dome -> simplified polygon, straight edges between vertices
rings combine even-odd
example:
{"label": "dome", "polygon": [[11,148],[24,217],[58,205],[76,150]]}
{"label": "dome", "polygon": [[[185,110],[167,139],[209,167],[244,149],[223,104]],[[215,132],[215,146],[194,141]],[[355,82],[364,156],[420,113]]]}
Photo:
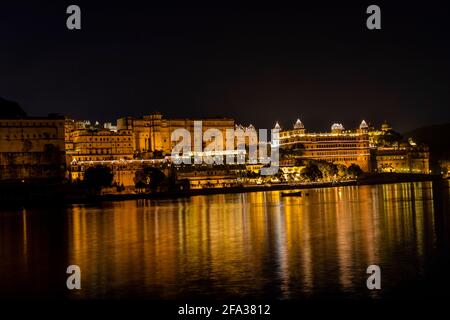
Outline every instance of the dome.
{"label": "dome", "polygon": [[331,126],[331,130],[334,131],[343,131],[344,129],[343,125],[340,123],[335,123]]}
{"label": "dome", "polygon": [[294,129],[304,129],[304,126],[300,119],[297,119],[296,123],[294,125]]}
{"label": "dome", "polygon": [[365,120],[362,120],[362,121],[359,127],[361,129],[367,129],[368,127],[367,122],[366,124]]}
{"label": "dome", "polygon": [[392,129],[392,127],[388,124],[389,123],[385,120],[382,125],[381,128],[383,131],[388,131]]}
{"label": "dome", "polygon": [[251,124],[250,124],[247,129],[251,130],[255,130],[255,127]]}

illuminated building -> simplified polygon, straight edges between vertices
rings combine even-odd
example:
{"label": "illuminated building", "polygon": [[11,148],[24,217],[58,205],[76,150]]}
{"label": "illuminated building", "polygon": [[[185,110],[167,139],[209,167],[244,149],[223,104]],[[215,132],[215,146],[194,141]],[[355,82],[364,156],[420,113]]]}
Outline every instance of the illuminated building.
{"label": "illuminated building", "polygon": [[440,172],[443,176],[445,178],[449,178],[450,176],[450,160],[440,160],[439,162],[439,166],[441,171]]}
{"label": "illuminated building", "polygon": [[143,118],[126,117],[117,119],[117,126],[118,130],[128,129],[132,131],[132,145],[136,155],[140,158],[161,157],[164,155],[170,155],[176,143],[171,141],[171,135],[174,130],[179,129],[185,129],[189,131],[193,140],[194,134],[194,121],[202,121],[202,133],[211,128],[220,130],[224,138],[226,137],[226,129],[235,129],[235,120],[227,118],[210,118],[194,120],[192,119],[166,119],[158,112],[153,114],[144,116]]}
{"label": "illuminated building", "polygon": [[408,141],[403,141],[401,136],[393,130],[391,126],[385,120],[379,131],[373,128],[369,129],[369,139],[372,150],[372,158],[374,171],[379,172],[417,173],[429,174],[429,150],[427,146],[421,145],[417,145],[412,139],[408,139]]}
{"label": "illuminated building", "polygon": [[[303,123],[298,119],[291,130],[281,130],[279,134],[281,151],[296,159],[301,160],[324,160],[338,164],[342,164],[346,166],[353,164],[357,164],[362,170],[367,172],[371,170],[370,152],[368,131],[367,124],[363,120],[359,129],[353,132],[345,130],[342,124],[336,123],[332,125],[331,132],[325,133],[307,133]],[[280,125],[277,123],[275,127],[281,129]]]}
{"label": "illuminated building", "polygon": [[84,173],[87,168],[98,165],[110,167],[114,175],[113,183],[120,185],[127,186],[134,185],[134,178],[136,167],[125,161],[133,160],[132,134],[131,130],[117,130],[110,124],[106,124],[102,127],[98,122],[93,125],[88,121],[77,121],[66,119],[65,137],[66,153],[66,159],[69,170],[69,178],[73,181],[84,179]]}
{"label": "illuminated building", "polygon": [[0,99],[0,180],[16,181],[41,180],[59,180],[63,178],[65,169],[64,146],[64,118],[54,115],[47,117],[28,117],[22,109],[15,103]]}
{"label": "illuminated building", "polygon": [[101,128],[88,128],[84,129],[75,129],[74,131],[66,133],[66,154],[69,162],[76,161],[93,161],[116,160],[120,160],[133,159],[132,134],[131,130],[120,130],[114,131]]}
{"label": "illuminated building", "polygon": [[219,188],[234,187],[238,186],[238,174],[236,170],[229,170],[225,168],[213,168],[201,167],[194,170],[181,170],[177,171],[176,175],[178,180],[188,179],[190,189],[202,189],[214,187],[215,188]]}
{"label": "illuminated building", "polygon": [[[280,144],[282,152],[289,155],[288,160],[325,160],[337,164],[348,166],[356,163],[363,171],[413,173],[429,173],[429,155],[428,146],[417,145],[413,140],[403,141],[401,135],[392,130],[391,126],[385,120],[379,131],[371,127],[363,120],[357,130],[346,130],[342,124],[338,123],[332,124],[330,133],[307,133],[301,121],[297,120],[292,130],[280,130]],[[281,128],[277,122],[275,128]]]}
{"label": "illuminated building", "polygon": [[[114,183],[128,187],[133,187],[136,171],[147,165],[160,165],[152,162],[152,158],[162,159],[164,155],[170,155],[176,142],[171,141],[171,133],[177,129],[187,129],[193,138],[194,134],[194,120],[186,119],[163,119],[161,114],[152,114],[140,119],[129,117],[118,119],[117,126],[108,123],[103,126],[97,123],[92,125],[89,121],[82,121],[66,120],[66,139],[67,161],[69,168],[69,175],[72,181],[84,179],[84,172],[89,167],[97,165],[109,166],[114,174]],[[206,187],[213,184],[217,187],[230,185],[236,182],[236,178],[224,177],[220,173],[216,174],[210,173],[203,175],[197,169],[195,173],[181,171],[179,179],[184,179],[184,175],[189,176],[193,188]],[[234,129],[235,125],[234,120],[224,118],[202,119],[202,133],[211,128],[219,129],[225,139],[227,129]],[[226,150],[221,152],[226,154]]]}
{"label": "illuminated building", "polygon": [[377,172],[422,173],[429,173],[429,152],[427,147],[422,147],[412,146],[405,143],[397,146],[389,147],[377,147],[374,154]]}

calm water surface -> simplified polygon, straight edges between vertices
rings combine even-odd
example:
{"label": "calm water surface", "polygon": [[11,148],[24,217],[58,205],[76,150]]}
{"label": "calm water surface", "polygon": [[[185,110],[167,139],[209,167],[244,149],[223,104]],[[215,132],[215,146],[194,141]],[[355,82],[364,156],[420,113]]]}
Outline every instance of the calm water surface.
{"label": "calm water surface", "polygon": [[[145,299],[230,298],[296,299],[323,298],[379,299],[438,294],[448,266],[450,236],[449,182],[441,185],[426,182],[370,186],[311,189],[308,197],[282,197],[279,191],[202,196],[173,200],[145,200],[102,203],[98,205],[72,205],[65,208],[0,210],[0,297],[43,299],[56,298],[73,299],[134,298]],[[65,287],[66,267],[73,264],[80,266],[82,273],[82,290],[70,293]],[[366,288],[366,268],[373,263],[382,268],[382,290],[374,292]]]}

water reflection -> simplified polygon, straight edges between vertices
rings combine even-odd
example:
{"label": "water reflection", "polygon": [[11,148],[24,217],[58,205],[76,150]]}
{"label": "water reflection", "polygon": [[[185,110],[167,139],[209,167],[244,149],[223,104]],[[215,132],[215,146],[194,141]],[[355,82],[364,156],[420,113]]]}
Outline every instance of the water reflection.
{"label": "water reflection", "polygon": [[[280,191],[204,196],[175,200],[146,200],[106,203],[99,206],[75,205],[51,214],[37,211],[27,211],[4,213],[0,216],[0,286],[0,294],[6,295],[10,292],[33,294],[38,293],[45,296],[60,295],[70,298],[144,298],[171,299],[191,297],[218,298],[237,297],[286,299],[310,297],[328,297],[336,294],[340,297],[378,297],[397,290],[405,279],[414,281],[419,275],[429,272],[427,263],[438,251],[448,247],[448,185],[438,190],[429,183],[407,183],[377,186],[345,187],[310,190],[307,197],[281,197]],[[62,272],[51,273],[70,264],[79,265],[82,271],[82,291],[68,293],[60,284],[65,276]],[[383,291],[368,291],[365,286],[367,265],[379,264],[383,271]],[[12,272],[18,276],[12,279],[4,276]]]}

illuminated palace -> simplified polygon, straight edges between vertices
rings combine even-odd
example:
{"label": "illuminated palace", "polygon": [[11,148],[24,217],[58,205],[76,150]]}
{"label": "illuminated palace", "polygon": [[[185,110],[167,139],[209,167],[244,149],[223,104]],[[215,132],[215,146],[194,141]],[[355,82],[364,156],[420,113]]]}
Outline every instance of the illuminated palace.
{"label": "illuminated palace", "polygon": [[[324,160],[338,164],[342,164],[346,166],[353,164],[357,164],[362,170],[367,172],[371,170],[371,162],[368,130],[368,126],[364,122],[360,124],[360,129],[354,132],[344,130],[343,124],[333,124],[331,128],[331,132],[325,133],[307,133],[302,122],[298,119],[291,130],[284,130],[280,131],[280,147],[293,155],[298,159],[305,160]],[[275,128],[282,129],[277,122]]]}
{"label": "illuminated palace", "polygon": [[80,161],[93,161],[120,160],[133,159],[133,155],[134,151],[132,141],[133,136],[131,130],[115,130],[106,124],[103,128],[99,124],[91,125],[89,121],[84,121],[78,122],[70,119],[66,119],[65,124],[65,132],[66,158],[70,164],[73,160]]}
{"label": "illuminated palace", "polygon": [[176,142],[171,141],[171,135],[174,130],[179,129],[185,129],[189,131],[193,139],[194,135],[194,121],[202,121],[202,129],[203,133],[208,129],[212,128],[220,130],[224,138],[226,137],[226,129],[235,129],[235,123],[234,119],[226,118],[208,118],[195,120],[191,119],[166,119],[160,113],[156,113],[140,118],[128,117],[117,119],[117,130],[131,130],[132,134],[132,142],[134,151],[137,157],[144,158],[159,156],[170,155]]}
{"label": "illuminated palace", "polygon": [[[234,119],[226,118],[188,119],[168,119],[158,112],[141,118],[125,117],[118,119],[116,125],[109,123],[101,125],[97,122],[77,121],[54,115],[39,118],[27,116],[18,104],[0,99],[0,181],[17,181],[51,179],[83,180],[86,169],[93,166],[102,165],[110,166],[114,174],[114,183],[132,188],[135,184],[136,172],[146,166],[158,166],[165,171],[173,148],[177,141],[172,141],[171,136],[175,129],[186,129],[194,137],[194,121],[201,121],[203,134],[207,129],[218,129],[225,140],[228,129],[256,130],[252,125],[246,128],[236,124]],[[412,140],[405,141],[385,122],[380,129],[375,129],[363,121],[356,130],[346,130],[342,124],[332,124],[330,132],[320,133],[307,132],[302,122],[298,119],[291,129],[283,130],[277,122],[275,128],[280,130],[280,168],[283,173],[298,175],[308,160],[324,160],[337,164],[349,166],[356,163],[365,172],[386,172],[429,173],[429,153],[427,147],[418,145]],[[205,167],[177,168],[178,177],[190,181],[192,187],[215,185],[233,186],[242,170],[257,173],[263,165],[259,162],[242,167],[224,166],[209,169]],[[294,164],[285,164],[294,160]]]}
{"label": "illuminated palace", "polygon": [[429,160],[429,150],[427,146],[423,145],[417,145],[410,137],[407,141],[403,141],[402,137],[399,134],[392,130],[391,126],[385,121],[382,125],[380,130],[375,130],[374,128],[370,128],[369,133],[369,137],[372,150],[372,162],[374,167],[374,171],[379,172],[392,172],[415,173],[430,173]]}
{"label": "illuminated palace", "polygon": [[330,132],[322,133],[307,133],[302,122],[298,119],[291,130],[283,130],[277,122],[275,128],[280,130],[280,146],[283,154],[287,154],[292,158],[299,160],[325,160],[337,164],[348,166],[356,163],[364,172],[394,172],[417,173],[429,173],[429,155],[428,148],[424,146],[417,146],[411,139],[404,143],[399,135],[385,122],[379,131],[370,126],[363,120],[357,130],[346,130],[342,124],[338,123],[332,124]]}
{"label": "illuminated palace", "polygon": [[[92,124],[88,121],[76,121],[67,119],[65,124],[66,156],[70,180],[83,180],[84,171],[89,167],[100,164],[109,166],[113,169],[115,183],[126,186],[134,186],[135,172],[145,165],[160,165],[170,156],[175,143],[170,137],[174,130],[182,128],[188,130],[194,137],[194,121],[202,121],[202,133],[211,128],[219,129],[226,138],[226,129],[245,128],[236,125],[234,120],[229,118],[187,119],[165,119],[159,112],[141,118],[127,117],[118,119],[116,126],[107,123],[102,126],[97,123]],[[348,167],[354,163],[366,172],[386,172],[429,173],[428,160],[429,156],[427,147],[418,146],[411,140],[404,142],[401,137],[385,122],[379,131],[362,121],[357,130],[346,130],[342,124],[336,123],[331,126],[330,132],[320,133],[308,133],[302,122],[298,119],[291,130],[283,130],[277,122],[275,128],[280,130],[279,139],[281,157],[280,168],[283,173],[293,173],[302,169],[306,160],[323,160]],[[188,179],[193,187],[212,183],[233,184],[225,178],[223,172],[214,171],[208,172],[197,169],[193,171],[185,167],[186,172],[179,172],[179,177]],[[259,172],[261,164],[247,165],[247,170]],[[288,162],[294,160],[295,165]]]}
{"label": "illuminated palace", "polygon": [[63,180],[65,169],[64,146],[64,118],[56,115],[51,115],[48,117],[28,117],[18,104],[0,98],[0,181],[48,180]]}
{"label": "illuminated palace", "polygon": [[[102,126],[98,123],[92,123],[88,121],[77,121],[70,119],[66,119],[65,128],[65,139],[68,176],[72,181],[83,180],[86,169],[92,166],[103,165],[110,167],[114,174],[114,183],[127,187],[136,185],[134,180],[136,171],[147,165],[160,166],[166,161],[166,156],[170,156],[176,142],[171,140],[171,133],[177,129],[187,129],[194,138],[194,121],[202,121],[202,133],[211,128],[219,129],[225,138],[227,129],[233,129],[235,125],[235,120],[227,118],[187,119],[165,119],[159,112],[139,118],[131,117],[118,118],[116,127],[108,122]],[[202,174],[203,171],[198,171],[194,174],[190,172],[179,172],[180,178],[189,178],[193,185],[199,185],[205,183],[230,180],[223,177],[223,173],[207,174]]]}

